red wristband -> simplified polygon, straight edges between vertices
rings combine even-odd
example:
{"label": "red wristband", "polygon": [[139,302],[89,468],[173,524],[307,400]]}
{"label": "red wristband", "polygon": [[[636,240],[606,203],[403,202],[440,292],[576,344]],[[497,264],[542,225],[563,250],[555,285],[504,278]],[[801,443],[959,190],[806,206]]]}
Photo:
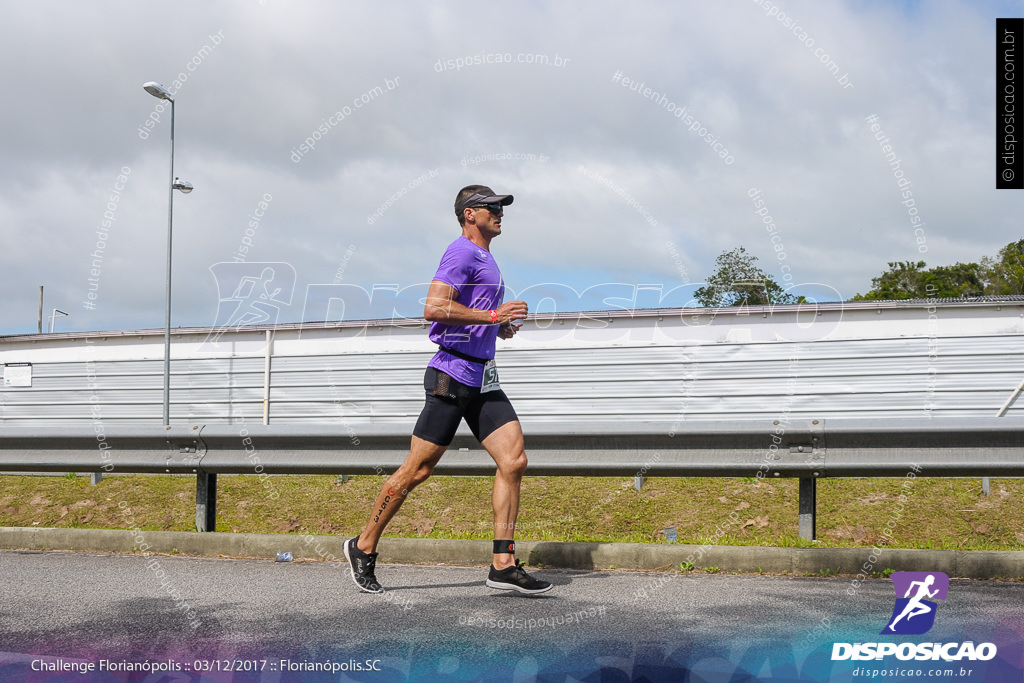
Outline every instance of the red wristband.
{"label": "red wristband", "polygon": [[497,323],[498,319],[498,315],[496,311],[497,310],[490,310],[489,312],[490,314],[492,324],[493,323]]}

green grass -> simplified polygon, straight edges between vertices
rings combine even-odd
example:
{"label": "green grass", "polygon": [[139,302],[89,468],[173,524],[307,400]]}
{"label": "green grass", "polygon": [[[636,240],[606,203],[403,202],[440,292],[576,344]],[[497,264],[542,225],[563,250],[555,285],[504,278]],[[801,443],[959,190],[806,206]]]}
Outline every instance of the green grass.
{"label": "green grass", "polygon": [[[888,541],[881,533],[897,513],[902,479],[827,479],[818,481],[818,541],[800,540],[797,526],[798,480],[776,480],[760,485],[753,479],[648,479],[642,491],[635,492],[631,478],[526,477],[523,484],[517,540],[665,543],[661,529],[677,526],[678,543],[794,547],[869,547]],[[194,530],[195,479],[187,476],[108,476],[95,488],[86,477],[36,477],[7,475],[0,490],[0,526],[127,529],[131,520],[144,530]],[[343,483],[338,476],[285,476],[268,479],[280,497],[273,500],[255,476],[219,476],[217,531],[230,532],[356,535],[365,523],[384,476],[353,476]],[[993,479],[991,496],[983,496],[979,479],[933,479],[917,478],[894,526],[889,547],[990,550],[1024,549],[1024,479]],[[413,492],[388,529],[389,536],[491,540],[491,477],[434,477]]]}

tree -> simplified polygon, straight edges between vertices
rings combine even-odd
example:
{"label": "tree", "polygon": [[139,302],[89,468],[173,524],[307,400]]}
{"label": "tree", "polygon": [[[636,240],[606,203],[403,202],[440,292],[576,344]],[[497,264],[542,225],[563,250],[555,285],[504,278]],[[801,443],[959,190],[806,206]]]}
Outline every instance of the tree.
{"label": "tree", "polygon": [[889,270],[884,272],[878,277],[872,279],[872,289],[866,294],[862,295],[858,293],[852,300],[891,300],[917,298],[916,293],[921,287],[921,271],[926,265],[925,261],[911,262],[888,262]]}
{"label": "tree", "polygon": [[984,278],[984,269],[976,263],[963,264],[958,262],[952,266],[936,266],[923,274],[924,289],[926,297],[953,298],[976,296],[981,296],[985,293]]}
{"label": "tree", "polygon": [[968,296],[980,296],[985,292],[984,277],[984,269],[976,263],[958,263],[952,266],[939,266],[925,270],[925,261],[907,262],[888,262],[889,270],[872,279],[872,288],[867,294],[854,296],[852,300],[895,300],[937,298],[958,298]]}
{"label": "tree", "polygon": [[706,285],[696,290],[695,297],[702,306],[709,307],[801,303],[804,298],[787,294],[783,288],[757,265],[757,257],[750,254],[741,246],[731,251],[724,252],[716,258],[717,271],[707,279]]}
{"label": "tree", "polygon": [[1024,294],[1024,238],[1016,242],[1008,244],[1000,250],[998,261],[989,257],[984,257],[981,264],[983,271],[983,276],[986,281],[985,294],[994,295],[1019,295]]}
{"label": "tree", "polygon": [[980,264],[972,263],[957,263],[951,266],[939,266],[925,270],[925,261],[911,262],[888,262],[889,269],[876,278],[872,278],[872,289],[863,295],[857,294],[851,300],[890,300],[936,298],[956,298],[987,295],[995,296],[1024,295],[1024,239],[1005,245],[999,252],[998,259],[983,257]]}

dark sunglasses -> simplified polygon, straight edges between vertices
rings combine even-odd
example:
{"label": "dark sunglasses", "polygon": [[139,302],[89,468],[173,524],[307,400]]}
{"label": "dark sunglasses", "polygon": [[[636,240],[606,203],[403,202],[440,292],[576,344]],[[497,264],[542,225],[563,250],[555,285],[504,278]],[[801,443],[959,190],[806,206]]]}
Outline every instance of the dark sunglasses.
{"label": "dark sunglasses", "polygon": [[482,205],[477,205],[471,208],[485,208],[489,210],[492,214],[498,215],[503,213],[503,206],[500,204],[480,204]]}

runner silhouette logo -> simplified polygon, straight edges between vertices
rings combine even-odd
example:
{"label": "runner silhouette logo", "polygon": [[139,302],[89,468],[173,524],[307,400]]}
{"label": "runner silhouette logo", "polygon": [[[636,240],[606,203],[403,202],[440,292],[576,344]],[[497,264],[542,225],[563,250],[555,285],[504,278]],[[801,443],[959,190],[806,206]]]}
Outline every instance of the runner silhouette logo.
{"label": "runner silhouette logo", "polygon": [[944,572],[897,572],[890,575],[893,581],[896,597],[894,609],[887,625],[879,634],[919,635],[928,632],[934,624],[937,607],[935,600],[945,601],[948,592],[949,578]]}
{"label": "runner silhouette logo", "polygon": [[[247,326],[277,324],[281,308],[290,306],[297,278],[295,269],[291,264],[283,262],[219,262],[209,268],[215,278],[218,291],[218,307],[214,324],[199,351],[218,351],[221,336],[230,331],[238,332]],[[239,341],[233,340],[230,348],[240,350]],[[260,341],[256,343],[261,349],[264,344]]]}

